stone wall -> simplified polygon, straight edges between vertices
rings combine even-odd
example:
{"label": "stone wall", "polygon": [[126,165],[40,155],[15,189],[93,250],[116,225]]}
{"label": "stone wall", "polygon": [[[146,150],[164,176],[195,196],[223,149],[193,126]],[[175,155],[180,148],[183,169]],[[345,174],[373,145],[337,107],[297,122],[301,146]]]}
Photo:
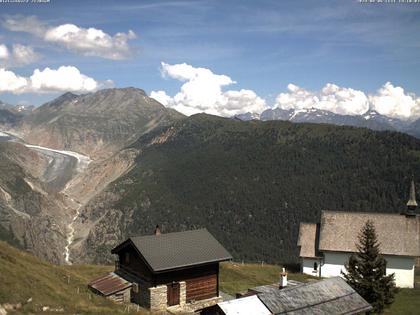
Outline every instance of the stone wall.
{"label": "stone wall", "polygon": [[179,282],[180,284],[180,305],[182,306],[186,304],[186,282],[184,281]]}
{"label": "stone wall", "polygon": [[167,286],[165,285],[160,285],[158,286],[149,288],[150,294],[150,310],[153,311],[165,311],[167,307]]}
{"label": "stone wall", "polygon": [[117,303],[125,303],[130,302],[131,296],[131,287],[130,287],[126,289],[118,292],[107,297]]}
{"label": "stone wall", "polygon": [[216,297],[215,297],[203,300],[192,302],[194,303],[187,303],[188,307],[194,311],[200,310],[214,305],[218,303],[223,302],[223,298],[220,296]]}

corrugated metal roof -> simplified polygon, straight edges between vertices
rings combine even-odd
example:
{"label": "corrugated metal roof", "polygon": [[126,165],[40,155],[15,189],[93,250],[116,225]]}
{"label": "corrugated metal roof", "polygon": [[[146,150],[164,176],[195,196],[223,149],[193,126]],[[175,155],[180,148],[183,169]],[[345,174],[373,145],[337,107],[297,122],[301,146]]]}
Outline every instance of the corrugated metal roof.
{"label": "corrugated metal roof", "polygon": [[88,286],[93,289],[105,296],[109,296],[110,295],[131,287],[132,284],[121,277],[114,273],[110,273],[110,274],[100,277],[91,281]]}
{"label": "corrugated metal roof", "polygon": [[280,290],[268,293],[264,293],[257,295],[261,300],[273,314],[294,314],[298,315],[319,314],[356,314],[370,310],[372,307],[343,280],[339,277],[335,277],[315,282],[312,282],[286,290]]}
{"label": "corrugated metal roof", "polygon": [[152,235],[129,238],[155,273],[158,272],[173,269],[213,262],[218,262],[232,259],[230,253],[205,229],[194,230],[156,235]]}
{"label": "corrugated metal roof", "polygon": [[270,315],[271,313],[267,308],[256,295],[255,296],[251,296],[237,299],[224,302],[218,303],[218,305],[225,315]]}

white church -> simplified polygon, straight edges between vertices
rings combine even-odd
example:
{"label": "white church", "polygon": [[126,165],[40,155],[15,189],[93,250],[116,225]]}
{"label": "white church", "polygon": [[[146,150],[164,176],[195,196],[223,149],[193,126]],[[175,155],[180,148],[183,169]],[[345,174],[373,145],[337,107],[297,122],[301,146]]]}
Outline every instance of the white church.
{"label": "white church", "polygon": [[366,221],[371,220],[374,224],[380,245],[380,250],[387,262],[387,274],[394,273],[397,287],[414,288],[415,268],[416,258],[420,256],[420,217],[415,211],[417,206],[414,183],[411,182],[410,199],[407,204],[407,210],[402,214],[332,211],[322,211],[320,224],[308,223],[301,223],[298,242],[303,273],[315,276],[324,277],[341,276],[341,271],[346,271],[344,266],[348,261],[351,254],[357,252],[356,245],[359,234]]}

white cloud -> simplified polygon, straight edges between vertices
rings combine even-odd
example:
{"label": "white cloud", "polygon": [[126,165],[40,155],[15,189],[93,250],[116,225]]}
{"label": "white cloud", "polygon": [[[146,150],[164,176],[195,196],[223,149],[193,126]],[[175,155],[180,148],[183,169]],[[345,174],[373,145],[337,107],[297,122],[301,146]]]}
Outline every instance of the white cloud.
{"label": "white cloud", "polygon": [[375,110],[384,115],[403,119],[416,118],[420,117],[420,97],[418,97],[414,94],[405,93],[404,89],[402,87],[394,86],[389,82],[387,82],[379,89],[375,95],[370,95],[369,100]]}
{"label": "white cloud", "polygon": [[238,91],[231,90],[224,93],[224,97],[226,98],[226,104],[219,109],[223,116],[232,116],[232,114],[237,114],[249,112],[254,113],[259,113],[267,108],[265,100],[259,97],[254,91],[242,89]]}
{"label": "white cloud", "polygon": [[117,33],[113,37],[99,29],[91,28],[85,29],[72,24],[65,24],[50,29],[45,33],[44,40],[60,44],[68,48],[68,49],[76,51],[88,56],[97,56],[109,59],[119,60],[124,59],[130,56],[131,52],[130,48],[128,44],[128,40],[136,38],[136,36],[134,32],[130,30],[126,33]]}
{"label": "white cloud", "polygon": [[5,70],[4,68],[0,68],[0,92],[10,92],[18,94],[18,93],[22,93],[28,86],[28,79],[17,75],[11,71]]}
{"label": "white cloud", "polygon": [[165,106],[168,106],[172,100],[172,97],[168,96],[165,91],[160,90],[158,91],[152,91],[150,95],[150,97],[156,100]]}
{"label": "white cloud", "polygon": [[35,52],[33,48],[32,47],[19,44],[14,44],[12,48],[12,64],[17,65],[25,65],[30,64],[38,60],[39,58],[39,54]]}
{"label": "white cloud", "polygon": [[161,72],[164,77],[172,78],[184,82],[177,94],[172,97],[168,95],[163,91],[152,91],[151,96],[166,106],[171,107],[187,115],[203,112],[224,116],[232,116],[236,114],[247,112],[260,112],[266,108],[265,101],[254,92],[250,90],[244,90],[236,91],[232,90],[224,92],[221,88],[237,83],[228,76],[215,74],[210,70],[205,68],[194,67],[185,63],[172,65],[162,62],[161,65]]}
{"label": "white cloud", "polygon": [[95,80],[80,73],[80,72],[76,67],[70,66],[61,66],[56,71],[47,67],[43,70],[36,69],[31,77],[30,76],[31,88],[35,91],[72,91],[87,92],[96,90],[98,88],[98,84]]}
{"label": "white cloud", "polygon": [[19,44],[13,44],[11,52],[5,44],[0,44],[0,66],[6,67],[13,67],[25,65],[32,63],[39,59],[39,54],[36,53],[32,47]]}
{"label": "white cloud", "polygon": [[13,72],[0,67],[0,92],[8,92],[16,94],[27,93],[44,93],[69,91],[76,92],[89,92],[97,90],[100,86],[100,83],[89,77],[81,73],[76,67],[70,66],[62,66],[57,69],[46,68],[42,70],[36,69],[31,76],[27,78],[17,75]]}
{"label": "white cloud", "polygon": [[0,60],[7,60],[9,57],[9,51],[6,45],[2,44],[0,44]]}
{"label": "white cloud", "polygon": [[292,108],[296,109],[315,108],[326,110],[339,114],[356,115],[365,113],[369,108],[369,102],[367,97],[364,92],[348,88],[340,87],[334,84],[328,83],[318,92],[314,92],[306,90],[293,84],[289,84],[288,87],[289,92],[281,93],[277,96],[275,106],[284,109],[288,109]]}
{"label": "white cloud", "polygon": [[46,25],[42,22],[35,16],[9,15],[3,16],[2,23],[3,27],[11,31],[18,32],[24,32],[32,34],[38,36],[42,37],[46,30]]}
{"label": "white cloud", "polygon": [[131,30],[126,33],[117,33],[113,36],[106,33],[102,30],[94,28],[84,28],[71,24],[65,24],[57,26],[49,26],[42,22],[33,16],[28,17],[22,16],[7,16],[3,21],[3,26],[9,30],[17,32],[25,32],[30,33],[42,39],[47,42],[53,43],[65,47],[70,50],[88,56],[96,56],[108,59],[118,60],[127,58],[131,56],[133,52],[128,42],[132,39],[136,38],[136,34]]}

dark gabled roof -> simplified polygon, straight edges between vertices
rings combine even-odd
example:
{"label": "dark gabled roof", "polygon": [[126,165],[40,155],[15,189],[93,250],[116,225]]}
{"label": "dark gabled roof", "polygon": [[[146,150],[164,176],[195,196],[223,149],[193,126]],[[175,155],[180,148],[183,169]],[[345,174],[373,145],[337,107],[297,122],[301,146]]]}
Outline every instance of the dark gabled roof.
{"label": "dark gabled roof", "polygon": [[367,311],[373,308],[340,277],[336,277],[305,284],[286,290],[279,290],[257,295],[273,314],[284,314],[307,315],[312,314],[316,315],[339,314],[356,314]]}
{"label": "dark gabled roof", "polygon": [[[232,257],[228,251],[205,229],[194,230],[156,235],[152,235],[137,237],[132,237],[125,241],[130,243],[134,246],[153,272],[159,272],[215,262],[230,260]],[[117,253],[122,243],[110,252]]]}

